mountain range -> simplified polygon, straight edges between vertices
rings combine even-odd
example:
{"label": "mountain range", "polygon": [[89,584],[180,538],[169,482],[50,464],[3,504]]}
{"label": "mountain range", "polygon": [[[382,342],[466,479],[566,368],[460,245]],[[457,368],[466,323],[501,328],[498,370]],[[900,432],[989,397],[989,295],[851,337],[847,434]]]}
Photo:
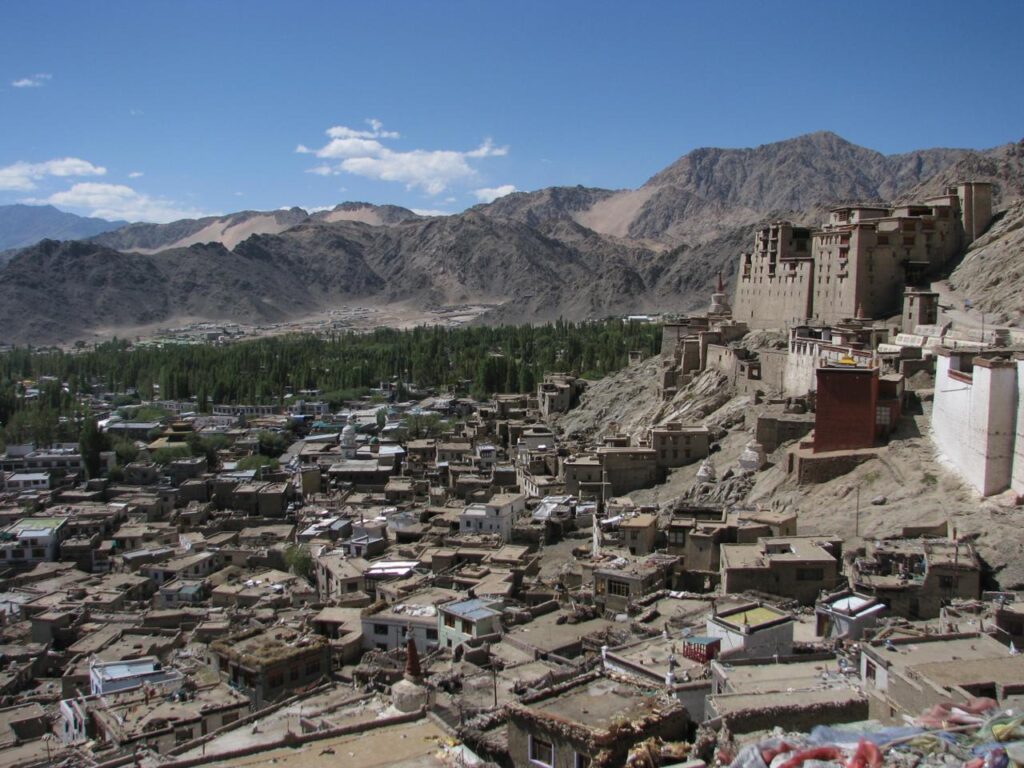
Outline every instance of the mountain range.
{"label": "mountain range", "polygon": [[32,245],[45,238],[67,240],[87,238],[125,226],[128,222],[83,217],[59,210],[51,205],[32,205],[16,204],[0,206],[0,251],[21,248]]}
{"label": "mountain range", "polygon": [[131,224],[75,242],[44,241],[16,253],[0,271],[0,342],[64,343],[103,329],[169,322],[182,318],[260,322],[294,319],[346,303],[409,302],[418,306],[472,303],[497,304],[480,319],[485,322],[523,322],[600,317],[627,312],[686,311],[704,304],[717,272],[732,277],[739,252],[750,246],[753,226],[768,218],[783,217],[808,225],[818,222],[829,207],[848,202],[876,202],[918,198],[962,178],[996,182],[998,206],[1009,207],[1005,229],[1022,213],[1013,203],[1024,196],[1024,144],[1009,144],[987,150],[931,149],[886,156],[824,131],[750,149],[699,149],[688,153],[636,189],[614,190],[565,186],[512,194],[447,217],[423,217],[401,207],[351,203],[311,214],[299,208],[270,212],[251,211],[161,225]]}

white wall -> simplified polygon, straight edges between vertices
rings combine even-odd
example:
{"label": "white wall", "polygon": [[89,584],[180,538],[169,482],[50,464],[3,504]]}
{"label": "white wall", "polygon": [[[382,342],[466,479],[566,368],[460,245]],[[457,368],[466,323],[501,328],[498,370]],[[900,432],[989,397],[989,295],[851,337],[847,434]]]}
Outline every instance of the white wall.
{"label": "white wall", "polygon": [[936,379],[932,418],[932,438],[937,448],[961,476],[984,496],[1001,492],[1010,486],[1018,423],[1018,367],[990,367],[974,366],[971,384],[950,377],[949,373],[958,358],[941,354],[936,361]]}
{"label": "white wall", "polygon": [[781,655],[788,655],[792,652],[793,640],[793,622],[787,621],[775,626],[765,628],[746,634],[726,628],[709,618],[706,623],[706,636],[721,638],[721,652],[734,651],[733,658],[769,658],[776,654]]}
{"label": "white wall", "polygon": [[932,440],[944,459],[948,461],[963,478],[980,491],[982,476],[979,462],[968,447],[969,442],[968,435],[972,421],[972,405],[974,385],[951,379],[948,373],[957,360],[952,357],[939,354],[936,359],[936,373],[931,427]]}
{"label": "white wall", "polygon": [[997,493],[1009,488],[1011,482],[1017,424],[1018,398],[1017,364],[1009,366],[975,368],[975,380],[987,385],[989,391],[988,414],[988,441],[986,455],[984,494]]}
{"label": "white wall", "polygon": [[[865,690],[875,689],[881,691],[887,690],[888,677],[886,668],[879,662],[872,659],[866,654],[861,653],[860,670],[862,685]],[[867,665],[869,661],[875,665],[875,680],[873,684],[868,680],[867,673]]]}
{"label": "white wall", "polygon": [[[794,351],[796,349],[802,349],[804,344],[809,343],[797,341],[792,346],[787,356],[783,380],[783,394],[792,397],[800,397],[816,389],[816,373],[818,362],[816,353],[801,354]],[[816,347],[810,347],[811,351]]]}
{"label": "white wall", "polygon": [[1017,405],[1014,447],[1012,463],[1011,486],[1013,490],[1019,494],[1024,494],[1024,360],[1016,360],[1017,371]]}
{"label": "white wall", "polygon": [[[383,618],[372,614],[362,618],[362,647],[366,650],[376,649],[379,644],[387,644],[387,650],[393,650],[406,645],[406,631],[410,630],[418,651],[422,653],[427,653],[436,648],[438,644],[437,638],[431,639],[427,637],[428,630],[436,631],[437,627],[435,617],[414,622],[405,617],[399,619],[390,616]],[[375,625],[382,625],[387,628],[386,634],[378,634],[374,632]]]}

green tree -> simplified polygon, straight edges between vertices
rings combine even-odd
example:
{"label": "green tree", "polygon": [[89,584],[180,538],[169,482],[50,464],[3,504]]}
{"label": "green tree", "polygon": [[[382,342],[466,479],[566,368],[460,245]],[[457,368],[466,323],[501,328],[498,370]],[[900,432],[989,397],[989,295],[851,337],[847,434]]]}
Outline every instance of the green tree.
{"label": "green tree", "polygon": [[123,466],[135,461],[138,456],[138,450],[132,441],[125,439],[113,440],[111,447],[115,452],[118,464]]}
{"label": "green tree", "polygon": [[132,417],[134,421],[144,422],[149,421],[162,421],[170,417],[171,413],[167,410],[157,406],[147,405],[141,407],[136,410]]}
{"label": "green tree", "polygon": [[427,414],[411,414],[405,417],[405,421],[410,439],[417,439],[435,437],[441,434],[448,426],[447,422],[443,421],[441,417],[435,413]]}
{"label": "green tree", "polygon": [[264,456],[275,458],[281,455],[287,447],[288,442],[283,434],[266,430],[258,432],[258,441],[259,453]]}
{"label": "green tree", "polygon": [[56,432],[57,412],[44,406],[29,412],[29,433],[33,442],[38,446],[47,446],[53,443]]}
{"label": "green tree", "polygon": [[186,442],[193,456],[205,456],[209,468],[214,469],[219,465],[220,461],[218,451],[226,447],[228,443],[227,436],[219,434],[208,435],[204,436],[194,432],[187,435]]}
{"label": "green tree", "polygon": [[79,441],[79,447],[87,479],[92,479],[100,476],[102,465],[101,452],[106,449],[106,440],[104,435],[100,430],[95,419],[91,415],[86,417],[81,429]]}
{"label": "green tree", "polygon": [[237,469],[245,471],[254,469],[258,470],[263,467],[267,467],[270,469],[276,469],[279,465],[276,459],[261,455],[246,456],[237,462]]}
{"label": "green tree", "polygon": [[165,465],[179,459],[188,458],[192,456],[190,449],[187,445],[172,445],[160,448],[153,452],[152,457],[153,462],[160,465]]}
{"label": "green tree", "polygon": [[286,564],[291,572],[308,580],[312,580],[314,566],[313,559],[309,551],[304,547],[295,544],[288,547],[284,553],[284,560]]}

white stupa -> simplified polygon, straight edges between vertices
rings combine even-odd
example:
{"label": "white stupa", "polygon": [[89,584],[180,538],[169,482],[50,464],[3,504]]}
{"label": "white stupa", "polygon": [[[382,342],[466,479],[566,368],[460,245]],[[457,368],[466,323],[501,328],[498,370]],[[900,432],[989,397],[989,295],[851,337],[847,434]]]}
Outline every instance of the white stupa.
{"label": "white stupa", "polygon": [[708,312],[709,315],[727,315],[731,314],[731,308],[726,297],[721,271],[718,273],[716,289],[711,298],[711,303]]}
{"label": "white stupa", "polygon": [[706,483],[714,482],[717,477],[717,473],[709,457],[702,462],[702,463],[697,473],[696,478],[698,482]]}
{"label": "white stupa", "polygon": [[356,456],[356,429],[353,423],[354,418],[350,415],[348,421],[342,430],[340,438],[340,453],[342,458],[347,459],[354,459]]}
{"label": "white stupa", "polygon": [[745,448],[739,457],[738,462],[741,469],[748,472],[755,472],[761,469],[764,465],[766,461],[766,454],[763,446],[755,439],[747,443]]}

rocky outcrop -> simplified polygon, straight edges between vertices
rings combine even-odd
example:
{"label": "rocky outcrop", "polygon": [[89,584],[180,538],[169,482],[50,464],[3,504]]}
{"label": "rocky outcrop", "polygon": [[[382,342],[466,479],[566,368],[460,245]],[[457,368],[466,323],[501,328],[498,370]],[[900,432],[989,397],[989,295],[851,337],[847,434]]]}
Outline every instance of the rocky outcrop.
{"label": "rocky outcrop", "polygon": [[972,244],[949,278],[950,286],[972,302],[975,308],[985,312],[987,321],[993,325],[1009,325],[1020,326],[1024,321],[1024,260],[1021,256],[1024,251],[1024,201],[1017,201],[998,216],[985,234]]}

